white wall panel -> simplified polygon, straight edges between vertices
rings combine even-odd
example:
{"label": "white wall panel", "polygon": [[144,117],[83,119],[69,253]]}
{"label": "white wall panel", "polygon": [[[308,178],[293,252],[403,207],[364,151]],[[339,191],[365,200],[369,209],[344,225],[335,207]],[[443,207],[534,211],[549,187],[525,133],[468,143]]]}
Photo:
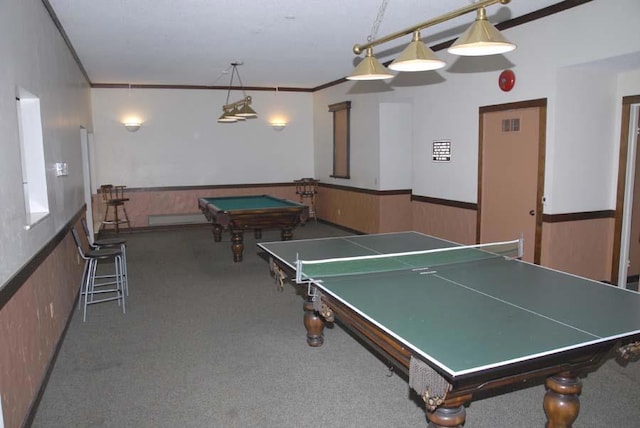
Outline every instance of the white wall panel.
{"label": "white wall panel", "polygon": [[[97,185],[109,183],[126,185],[130,187],[146,187],[235,184],[290,181],[313,174],[312,97],[310,93],[274,92],[251,92],[252,106],[258,113],[258,118],[235,123],[217,123],[228,91],[179,89],[93,89],[93,98]],[[128,132],[121,123],[127,116],[137,116],[144,122],[137,132]],[[280,131],[273,130],[268,122],[282,117],[287,123],[287,127]],[[239,91],[231,91],[231,101],[242,98]]]}
{"label": "white wall panel", "polygon": [[379,181],[376,188],[382,190],[411,189],[412,169],[407,167],[411,165],[413,134],[412,105],[408,103],[395,103],[381,102],[379,111],[380,123],[380,152]]}
{"label": "white wall panel", "polygon": [[[0,55],[2,62],[0,69],[0,163],[0,199],[2,206],[0,213],[0,287],[22,266],[38,252],[78,211],[84,202],[83,195],[82,164],[80,152],[80,127],[92,128],[89,86],[40,0],[4,1],[0,18]],[[50,215],[29,230],[25,230],[25,209],[20,161],[16,97],[18,88],[23,88],[39,98],[42,121],[47,188]],[[67,162],[69,175],[64,177],[56,177],[54,164],[58,162]]]}

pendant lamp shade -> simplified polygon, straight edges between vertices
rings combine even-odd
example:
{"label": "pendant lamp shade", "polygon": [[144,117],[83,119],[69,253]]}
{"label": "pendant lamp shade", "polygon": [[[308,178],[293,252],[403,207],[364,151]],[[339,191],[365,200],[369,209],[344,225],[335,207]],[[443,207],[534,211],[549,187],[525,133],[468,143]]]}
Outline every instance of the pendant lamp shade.
{"label": "pendant lamp shade", "polygon": [[349,80],[380,80],[393,78],[395,76],[387,70],[373,55],[372,48],[367,48],[365,57],[358,65],[350,76],[346,77]]}
{"label": "pendant lamp shade", "polygon": [[460,36],[452,46],[448,48],[448,52],[452,54],[464,56],[479,56],[501,54],[514,50],[516,46],[505,38],[486,18],[486,13],[484,8],[478,8],[477,17],[473,24]]}
{"label": "pendant lamp shade", "polygon": [[250,107],[251,100],[251,96],[247,96],[243,105],[240,107],[238,109],[236,116],[240,117],[249,118],[253,118],[257,117],[257,113]]}
{"label": "pendant lamp shade", "polygon": [[238,119],[232,116],[231,115],[229,111],[227,111],[223,106],[223,114],[219,117],[217,121],[220,123],[230,123],[237,122]]}
{"label": "pendant lamp shade", "polygon": [[389,66],[390,69],[396,71],[424,71],[440,69],[444,67],[446,63],[438,58],[433,51],[424,44],[420,39],[420,31],[415,31],[411,42],[403,51]]}

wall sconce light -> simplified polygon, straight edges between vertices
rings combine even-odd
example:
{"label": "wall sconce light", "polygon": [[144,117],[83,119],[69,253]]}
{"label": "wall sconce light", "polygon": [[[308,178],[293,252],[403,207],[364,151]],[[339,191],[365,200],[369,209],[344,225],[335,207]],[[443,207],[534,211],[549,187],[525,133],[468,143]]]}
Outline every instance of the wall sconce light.
{"label": "wall sconce light", "polygon": [[123,123],[124,127],[130,132],[136,132],[141,127],[142,123],[139,121],[134,120],[130,120]]}
{"label": "wall sconce light", "polygon": [[287,123],[283,122],[273,122],[270,124],[272,128],[273,129],[277,131],[280,131],[284,129],[286,127]]}

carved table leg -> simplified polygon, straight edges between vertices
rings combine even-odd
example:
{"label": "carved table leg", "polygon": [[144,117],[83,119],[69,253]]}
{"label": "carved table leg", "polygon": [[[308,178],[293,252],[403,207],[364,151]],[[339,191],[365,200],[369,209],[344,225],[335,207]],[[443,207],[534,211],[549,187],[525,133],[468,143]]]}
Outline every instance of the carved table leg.
{"label": "carved table leg", "polygon": [[544,400],[544,408],[548,421],[546,425],[547,428],[570,428],[578,416],[580,405],[578,396],[582,388],[582,384],[578,377],[568,372],[564,372],[548,378],[545,383],[547,390]]}
{"label": "carved table leg", "polygon": [[243,231],[241,230],[239,231],[233,230],[231,240],[233,245],[231,246],[233,254],[234,262],[241,262],[243,257],[243,251],[244,247],[243,240]]}
{"label": "carved table leg", "polygon": [[452,428],[461,427],[464,423],[466,419],[466,410],[464,406],[465,402],[470,400],[470,396],[462,396],[452,400],[448,400],[445,404],[438,407],[433,411],[426,410],[427,419],[429,420],[428,428]]}
{"label": "carved table leg", "polygon": [[323,333],[324,327],[324,321],[314,309],[312,297],[307,297],[303,305],[304,313],[304,325],[307,331],[307,342],[309,346],[316,347],[322,346],[324,341]]}
{"label": "carved table leg", "polygon": [[214,241],[216,242],[220,242],[221,240],[223,227],[217,224],[214,224],[213,229]]}
{"label": "carved table leg", "polygon": [[281,231],[281,239],[284,241],[292,240],[293,234],[292,228],[283,228]]}

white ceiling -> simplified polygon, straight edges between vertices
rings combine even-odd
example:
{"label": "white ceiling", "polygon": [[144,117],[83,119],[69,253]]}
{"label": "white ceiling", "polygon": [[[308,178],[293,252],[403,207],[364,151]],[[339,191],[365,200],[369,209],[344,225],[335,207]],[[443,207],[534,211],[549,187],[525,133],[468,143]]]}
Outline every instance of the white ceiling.
{"label": "white ceiling", "polygon": [[[313,88],[347,76],[361,58],[353,54],[352,47],[355,43],[365,44],[384,0],[72,0],[44,0],[50,4],[92,83],[229,86],[231,62],[243,62],[238,71],[245,86]],[[387,5],[376,36],[381,37],[420,23],[470,4],[471,0],[387,0]],[[557,3],[563,0],[514,0],[506,5],[495,4],[487,8],[488,19],[494,23],[502,22]],[[475,12],[421,31],[423,39],[429,46],[458,37],[475,18]],[[374,48],[375,55],[382,63],[393,59],[410,40],[410,35]]]}

